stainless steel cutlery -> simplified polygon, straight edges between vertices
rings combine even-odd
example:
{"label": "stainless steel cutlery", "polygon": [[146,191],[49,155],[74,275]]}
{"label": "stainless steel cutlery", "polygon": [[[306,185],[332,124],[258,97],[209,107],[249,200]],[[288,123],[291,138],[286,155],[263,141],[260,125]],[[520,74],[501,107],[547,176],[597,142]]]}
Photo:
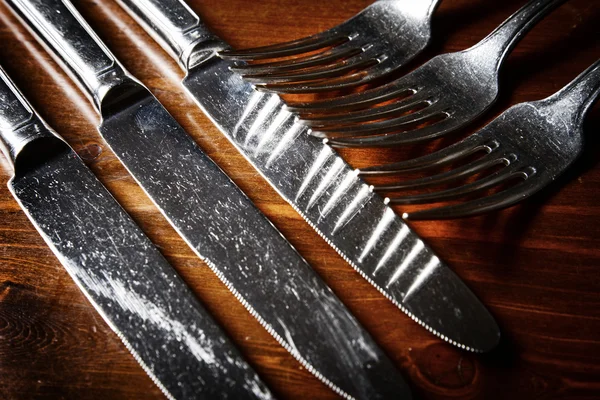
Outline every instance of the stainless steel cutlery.
{"label": "stainless steel cutlery", "polygon": [[[448,189],[413,195],[397,196],[389,195],[393,204],[416,204],[451,200],[498,187],[503,189],[481,197],[452,205],[432,208],[404,214],[407,219],[441,219],[471,216],[511,206],[527,198],[547,185],[572,164],[583,149],[583,120],[600,93],[600,60],[558,92],[543,100],[518,104],[510,108],[482,129],[457,143],[421,157],[381,166],[365,168],[361,173],[372,175],[397,174],[410,171],[426,171],[431,168],[453,165],[451,169],[409,181],[375,187],[379,191],[392,192],[458,182],[456,186]],[[480,178],[474,180],[464,181],[470,178]]]}
{"label": "stainless steel cutlery", "polygon": [[[543,101],[521,104],[513,107],[479,132],[458,143],[432,154],[391,164],[361,168],[357,173],[362,176],[385,175],[419,172],[447,165],[481,152],[486,155],[438,173],[399,182],[374,185],[375,191],[388,195],[390,204],[417,204],[447,201],[487,191],[488,195],[457,204],[402,214],[404,218],[417,219],[457,218],[474,215],[510,206],[526,198],[549,183],[573,161],[581,150],[581,133],[582,117],[595,98],[595,77],[592,69],[574,89],[574,82],[559,93]],[[378,87],[351,94],[303,103],[290,103],[286,109],[299,114],[312,135],[324,138],[334,147],[381,147],[412,143],[437,138],[467,125],[487,110],[497,99],[499,69],[513,47],[534,24],[565,1],[555,0],[532,0],[477,44],[464,51],[439,55],[408,74]],[[353,33],[345,26],[353,21],[360,21],[360,25],[377,24],[361,15],[329,31],[296,41],[252,49],[221,52],[223,58],[239,61],[267,60],[284,56],[289,57],[308,51],[327,49],[310,56],[311,60],[330,55],[339,45],[332,40],[337,37],[343,47],[354,41],[360,46],[370,34]],[[317,92],[326,88],[323,82],[313,81],[309,70],[303,67],[293,73],[280,71],[280,66],[289,72],[297,61],[303,66],[303,57],[232,67],[258,89],[281,93]],[[334,71],[338,68],[332,63],[318,68],[323,80],[328,69]],[[454,183],[454,187],[433,191],[428,188]],[[406,190],[427,189],[426,193],[406,194]],[[405,11],[411,8],[402,2],[390,2],[401,4]],[[371,6],[385,13],[377,2]],[[387,9],[388,18],[393,18],[394,12]],[[542,114],[548,117],[539,122]],[[405,42],[408,49],[413,45]]]}
{"label": "stainless steel cutlery", "polygon": [[88,299],[150,377],[169,399],[199,398],[256,399],[272,399],[272,395],[194,296],[190,290],[156,248],[69,146],[44,123],[12,83],[4,71],[0,68],[0,147],[15,171],[8,184],[10,191],[39,233]]}
{"label": "stainless steel cutlery", "polygon": [[[403,77],[378,85],[423,50],[431,38],[431,18],[441,1],[378,0],[347,22],[303,40],[237,51],[212,32],[183,0],[117,0],[176,60],[185,73],[181,83],[189,95],[236,148],[333,249],[398,308],[435,335],[460,348],[475,352],[490,351],[501,338],[495,319],[468,288],[403,220],[469,216],[513,205],[549,184],[573,162],[583,148],[582,121],[600,93],[600,60],[552,97],[511,107],[484,128],[456,143],[431,154],[391,164],[353,169],[335,152],[334,147],[385,147],[437,138],[467,125],[488,110],[497,98],[499,69],[514,46],[533,25],[566,0],[531,0],[473,48],[438,56]],[[311,373],[340,396],[350,399],[411,398],[411,391],[392,362],[322,280],[270,222],[200,148],[143,84],[130,75],[90,28],[69,0],[5,0],[87,95],[101,118],[97,129],[117,157],[181,237],[269,333]],[[274,397],[164,258],[69,147],[38,116],[0,68],[0,145],[15,172],[9,183],[10,191],[70,275],[147,373],[168,398],[270,398]],[[477,194],[479,199],[397,216],[391,205],[450,201]],[[342,89],[356,93],[288,105],[276,93],[321,93]],[[401,175],[408,172],[428,175],[369,186],[362,177]],[[442,190],[412,195],[403,191],[438,187]]]}
{"label": "stainless steel cutlery", "polygon": [[419,1],[403,0],[378,0],[354,17],[340,25],[324,32],[291,42],[251,49],[235,50],[228,49],[220,52],[221,58],[242,61],[254,61],[294,56],[292,59],[255,64],[243,64],[232,66],[232,71],[239,73],[248,81],[254,83],[256,88],[267,91],[292,91],[296,93],[338,90],[350,88],[368,83],[389,73],[403,66],[418,54],[428,45],[431,35],[431,17],[442,0],[423,0]]}
{"label": "stainless steel cutlery", "polygon": [[[141,83],[131,77],[92,31],[70,2],[57,0],[6,0],[9,4],[80,85],[92,101],[102,118],[98,130],[116,155],[176,230],[198,256],[202,258],[235,296],[278,342],[308,370],[337,393],[347,398],[365,399],[410,398],[410,390],[392,363],[339,300],[298,253],[223,172],[204,154],[176,121]],[[190,53],[191,59],[195,61],[196,53]]]}
{"label": "stainless steel cutlery", "polygon": [[287,111],[278,96],[256,91],[230,70],[231,63],[220,59],[217,51],[228,48],[227,44],[211,33],[201,20],[184,2],[177,0],[121,0],[121,4],[174,56],[186,73],[182,83],[194,100],[237,148],[269,182],[337,252],[367,280],[399,308],[435,335],[461,348],[479,352],[491,350],[499,341],[499,330],[493,318],[470,290],[394,212],[331,148],[319,139],[309,135],[306,127],[296,122],[295,117]]}
{"label": "stainless steel cutlery", "polygon": [[[536,23],[566,0],[532,0],[506,20],[483,40],[466,50],[437,56],[406,75],[380,86],[357,93],[304,103],[291,103],[287,110],[300,114],[315,136],[327,138],[329,145],[343,147],[374,147],[391,146],[430,140],[447,134],[467,125],[486,111],[497,100],[500,68],[514,46]],[[296,92],[296,85],[303,92],[308,91],[303,85],[293,83],[287,84],[269,85],[269,90],[281,93]]]}

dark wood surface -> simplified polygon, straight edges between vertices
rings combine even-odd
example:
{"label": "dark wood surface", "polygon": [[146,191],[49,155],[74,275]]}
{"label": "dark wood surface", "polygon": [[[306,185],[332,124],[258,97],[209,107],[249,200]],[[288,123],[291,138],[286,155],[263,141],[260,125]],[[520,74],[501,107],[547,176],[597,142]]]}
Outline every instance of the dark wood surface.
{"label": "dark wood surface", "polygon": [[[154,92],[179,122],[254,201],[296,247],[368,329],[410,383],[419,399],[591,399],[600,397],[600,207],[597,201],[600,190],[600,107],[594,107],[586,122],[586,149],[581,159],[551,187],[518,207],[478,217],[452,221],[410,223],[487,305],[502,328],[503,341],[497,350],[488,355],[475,355],[457,350],[420,328],[358,275],[270,188],[186,96],[179,84],[182,73],[175,64],[113,1],[81,0],[74,3],[126,67]],[[0,399],[160,399],[162,395],[77,288],[14,201],[3,182],[0,188]],[[162,251],[220,323],[280,399],[332,399],[336,396],[304,369],[272,339],[180,239],[122,167],[94,129],[99,119],[88,101],[4,5],[0,4],[0,62],[44,118],[68,141]],[[596,0],[570,0],[542,22],[518,45],[502,71],[502,96],[487,120],[512,104],[546,97],[563,86],[600,56],[600,2]],[[371,0],[193,0],[188,3],[203,16],[210,27],[236,47],[247,47],[294,39],[337,25],[369,4]],[[444,2],[434,16],[434,43],[420,60],[442,52],[463,49],[475,43],[526,1],[453,0]],[[393,151],[344,151],[349,162],[358,167],[400,156]],[[0,182],[8,181],[11,171],[4,159],[0,161]]]}

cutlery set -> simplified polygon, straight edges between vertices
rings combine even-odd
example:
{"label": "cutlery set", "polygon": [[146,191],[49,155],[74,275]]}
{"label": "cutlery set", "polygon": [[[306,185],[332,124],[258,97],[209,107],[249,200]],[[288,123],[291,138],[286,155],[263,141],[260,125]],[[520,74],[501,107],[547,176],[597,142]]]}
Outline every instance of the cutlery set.
{"label": "cutlery set", "polygon": [[[323,138],[333,147],[389,147],[430,141],[464,128],[486,112],[496,101],[499,90],[499,69],[515,45],[536,23],[567,0],[532,0],[511,16],[480,42],[466,50],[437,56],[411,72],[389,82],[358,92],[307,102],[287,104],[286,109],[301,118],[312,136]],[[511,206],[544,187],[571,164],[582,150],[581,129],[586,112],[594,102],[599,92],[598,62],[555,96],[535,104],[521,104],[464,142],[427,156],[391,164],[368,167],[356,171],[361,175],[392,175],[444,166],[477,152],[487,152],[487,156],[442,173],[389,185],[374,185],[374,190],[387,193],[391,204],[420,204],[451,200],[505,185],[509,182],[520,181],[520,185],[470,201],[403,214],[406,219],[441,219],[471,216]],[[238,51],[226,50],[219,52],[222,58],[242,63],[232,68],[260,91],[283,94],[312,93],[349,89],[371,82],[404,65],[425,48],[430,36],[430,17],[440,1],[425,2],[393,1],[379,0],[347,22],[325,32],[292,42]],[[474,181],[448,189],[414,195],[394,196],[394,192],[434,186],[463,180],[493,169],[497,164],[508,167]],[[396,42],[404,43],[408,53],[388,44],[387,35],[393,35]],[[384,31],[374,19],[393,27]],[[553,119],[558,111],[565,114],[566,120]],[[555,156],[561,160],[545,170],[542,164],[555,162]],[[316,54],[309,53],[323,48],[327,49]],[[246,65],[246,61],[263,61]],[[352,65],[342,69],[338,64]],[[545,103],[544,111],[537,109]],[[379,15],[386,14],[389,21]],[[515,136],[525,130],[525,135]]]}
{"label": "cutlery set", "polygon": [[[522,181],[492,195],[450,206],[403,215],[408,219],[470,216],[511,205],[533,194],[565,170],[582,150],[582,121],[600,92],[600,61],[593,65],[563,89],[546,99],[513,106],[484,128],[460,142],[419,158],[355,170],[331,147],[384,147],[430,140],[460,129],[487,111],[498,95],[498,69],[517,42],[534,24],[566,0],[532,0],[478,44],[465,51],[438,56],[403,77],[360,91],[322,100],[287,104],[277,93],[316,93],[337,90],[354,91],[363,85],[374,85],[418,55],[431,40],[430,20],[440,1],[378,1],[344,24],[325,32],[289,43],[236,51],[211,31],[183,0],[116,0],[176,60],[183,71],[182,87],[214,124],[273,187],[344,260],[397,307],[436,336],[464,350],[487,353],[499,343],[500,331],[493,317],[456,274],[420,239],[389,205],[453,199],[517,179]],[[97,130],[119,160],[193,252],[204,261],[247,310],[296,360],[337,394],[348,399],[411,399],[411,390],[396,367],[322,279],[228,176],[209,158],[145,86],[128,73],[68,0],[4,0],[90,99],[100,118]],[[84,294],[167,398],[273,398],[270,391],[164,257],[63,139],[44,122],[0,68],[0,146],[14,171],[8,187],[22,209]],[[505,166],[480,179],[450,189],[413,196],[383,198],[378,194],[457,182],[501,165]],[[370,186],[361,176],[392,175],[455,165],[454,169],[395,184]]]}
{"label": "cutlery set", "polygon": [[395,204],[429,202],[450,199],[477,192],[515,180],[521,180],[518,184],[506,187],[490,195],[448,206],[435,208],[404,214],[406,219],[435,219],[465,217],[508,207],[527,198],[550,183],[576,160],[583,149],[583,122],[586,114],[600,93],[600,62],[599,60],[574,80],[554,95],[539,101],[520,103],[510,108],[482,129],[457,143],[425,156],[392,164],[364,169],[363,174],[392,174],[404,171],[422,171],[436,166],[447,165],[478,153],[484,153],[481,157],[444,172],[409,181],[379,187],[378,190],[400,190],[456,181],[498,166],[502,168],[480,179],[447,190],[412,196],[392,197],[391,202]]}
{"label": "cutlery set", "polygon": [[[225,59],[251,61],[294,56],[292,60],[259,64],[235,65],[232,69],[261,90],[304,92],[338,90],[355,87],[377,79],[403,66],[423,50],[429,44],[431,37],[431,17],[442,0],[426,0],[420,1],[398,0],[396,1],[377,1],[355,17],[340,25],[327,31],[302,39],[287,43],[252,49],[223,51],[219,54]],[[307,54],[323,48],[328,50],[317,54]]]}
{"label": "cutlery set", "polygon": [[[154,381],[171,397],[192,397],[197,394],[216,395],[223,392],[229,398],[271,398],[270,393],[160,253],[68,145],[43,122],[10,81],[4,71],[0,71],[0,115],[3,149],[14,170],[14,176],[9,182],[9,189],[49,246],[90,301]],[[203,385],[198,375],[211,382],[210,386]]]}

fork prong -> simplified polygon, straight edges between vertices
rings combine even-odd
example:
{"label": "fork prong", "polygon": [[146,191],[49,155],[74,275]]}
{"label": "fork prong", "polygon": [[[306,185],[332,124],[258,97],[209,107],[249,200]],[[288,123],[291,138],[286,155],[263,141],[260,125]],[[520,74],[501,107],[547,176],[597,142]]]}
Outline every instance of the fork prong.
{"label": "fork prong", "polygon": [[504,157],[496,157],[492,158],[487,154],[476,160],[469,163],[445,172],[429,176],[388,185],[374,185],[374,190],[379,192],[412,189],[428,187],[445,183],[450,183],[467,177],[472,176],[498,165],[509,165],[514,159],[511,155]]}
{"label": "fork prong", "polygon": [[451,115],[443,119],[437,121],[434,119],[426,126],[415,129],[375,136],[334,138],[329,140],[329,144],[335,147],[345,148],[356,147],[388,147],[421,142],[437,138],[454,131],[463,125],[456,124]]}
{"label": "fork prong", "polygon": [[377,166],[369,167],[359,170],[359,175],[390,175],[402,172],[411,172],[420,171],[436,167],[440,167],[469,156],[478,152],[483,151],[489,154],[499,149],[500,145],[495,139],[488,142],[482,142],[475,136],[470,136],[461,141],[433,153],[419,157],[398,162]]}
{"label": "fork prong", "polygon": [[325,80],[295,83],[254,84],[254,88],[259,91],[267,93],[284,94],[301,94],[318,93],[335,91],[351,89],[360,86],[365,85],[380,77],[380,75],[374,75],[369,72],[369,68],[338,77]]}
{"label": "fork prong", "polygon": [[465,185],[449,189],[435,192],[391,198],[389,203],[396,204],[420,204],[451,200],[470,194],[474,194],[486,190],[510,180],[518,176],[523,176],[516,169],[518,161],[517,162],[483,178]]}
{"label": "fork prong", "polygon": [[287,73],[283,74],[269,75],[247,75],[243,77],[250,83],[257,83],[267,85],[275,84],[282,85],[289,85],[293,86],[302,82],[339,77],[351,71],[365,69],[373,65],[377,64],[378,60],[365,57],[355,57],[348,60],[341,60],[335,63],[323,66],[319,66]]}
{"label": "fork prong", "polygon": [[491,195],[454,205],[438,207],[403,214],[403,218],[409,220],[451,219],[474,216],[509,207],[529,197],[539,190],[544,185],[534,179],[527,179],[507,189]]}
{"label": "fork prong", "polygon": [[342,137],[352,137],[368,135],[382,135],[400,130],[405,131],[410,130],[410,126],[426,123],[430,119],[438,115],[444,115],[438,107],[432,105],[407,114],[389,119],[361,124],[353,124],[346,126],[334,126],[316,127],[312,132],[319,137],[322,135],[329,138],[336,139]]}
{"label": "fork prong", "polygon": [[242,61],[260,60],[264,59],[291,56],[313,51],[326,47],[339,45],[352,39],[348,35],[337,33],[333,31],[327,31],[304,38],[284,43],[241,50],[224,50],[219,52],[219,56],[224,59]]}
{"label": "fork prong", "polygon": [[229,69],[245,77],[252,77],[260,75],[274,75],[306,68],[329,64],[337,60],[344,59],[354,56],[363,52],[362,48],[347,47],[341,46],[332,48],[319,53],[306,56],[302,56],[287,60],[257,64],[242,64],[233,66]]}
{"label": "fork prong", "polygon": [[301,122],[306,125],[312,128],[322,128],[330,126],[352,124],[396,117],[411,111],[416,111],[432,104],[422,98],[424,97],[417,94],[406,99],[406,101],[401,101],[366,109],[346,113],[321,116],[302,116]]}
{"label": "fork prong", "polygon": [[337,113],[351,111],[369,107],[376,104],[391,100],[410,96],[418,93],[418,88],[411,88],[408,84],[400,86],[396,81],[373,89],[366,90],[363,92],[350,94],[329,99],[326,99],[303,103],[289,103],[286,107],[288,111],[301,114],[308,113]]}

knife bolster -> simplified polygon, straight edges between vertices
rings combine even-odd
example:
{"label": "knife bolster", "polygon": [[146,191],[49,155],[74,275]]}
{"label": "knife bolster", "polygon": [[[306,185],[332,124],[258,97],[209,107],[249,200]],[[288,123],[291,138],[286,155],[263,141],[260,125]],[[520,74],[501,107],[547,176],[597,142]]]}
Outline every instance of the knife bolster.
{"label": "knife bolster", "polygon": [[202,38],[196,42],[189,45],[187,49],[181,54],[178,62],[186,72],[200,65],[211,58],[217,55],[218,52],[226,49],[230,46],[218,39],[212,39],[206,40],[206,38]]}
{"label": "knife bolster", "polygon": [[117,68],[97,77],[97,83],[91,93],[93,102],[103,118],[113,114],[121,105],[128,104],[136,98],[150,95],[147,89],[138,81],[120,68]]}
{"label": "knife bolster", "polygon": [[[63,145],[67,146],[42,120],[36,113],[8,76],[6,72],[0,67],[0,112],[0,148],[11,165],[15,173],[22,168],[22,164],[30,164],[41,154],[52,148],[56,148],[56,145],[52,145],[48,142],[59,142]],[[42,152],[31,151],[38,148]],[[41,147],[37,145],[44,143]]]}
{"label": "knife bolster", "polygon": [[12,166],[14,171],[14,175],[17,176],[36,166],[44,163],[50,156],[70,150],[69,146],[50,129],[42,123],[39,119],[35,118],[33,121],[12,131],[3,131],[1,134],[0,147]]}

